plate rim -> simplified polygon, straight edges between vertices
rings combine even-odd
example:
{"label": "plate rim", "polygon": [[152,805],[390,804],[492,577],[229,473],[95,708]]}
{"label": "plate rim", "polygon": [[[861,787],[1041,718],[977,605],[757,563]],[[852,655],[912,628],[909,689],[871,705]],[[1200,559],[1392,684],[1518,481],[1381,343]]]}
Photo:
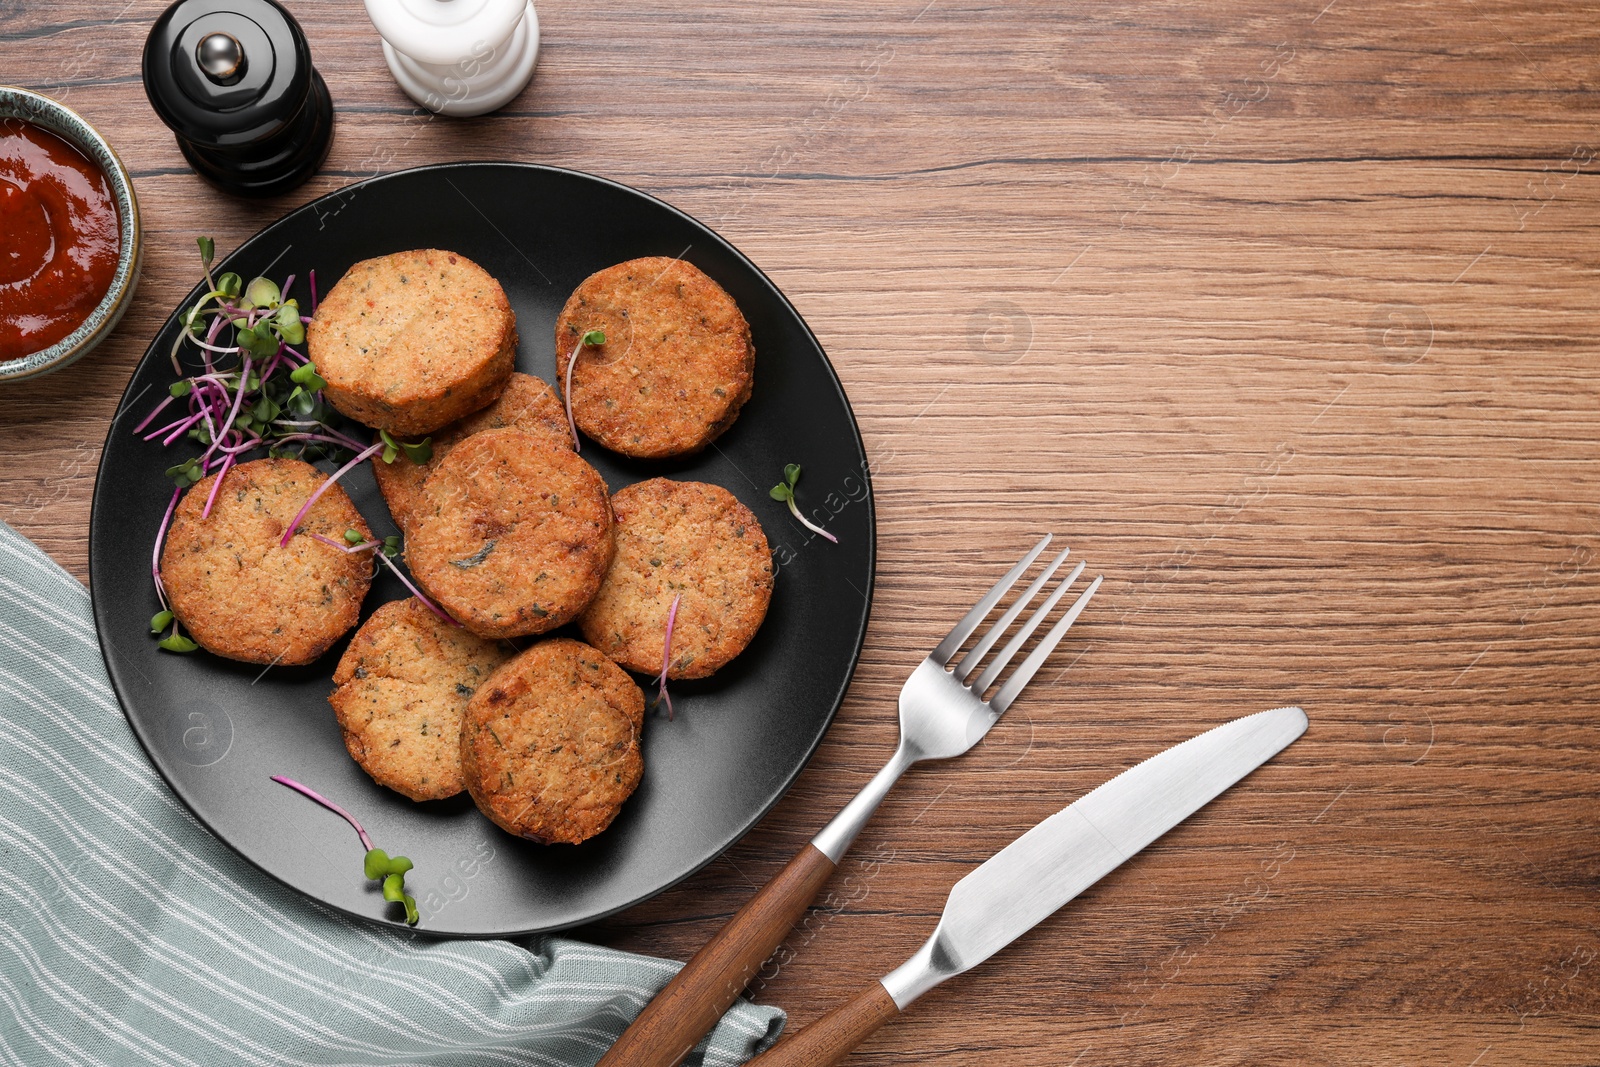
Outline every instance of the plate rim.
{"label": "plate rim", "polygon": [[783,290],[759,266],[717,230],[657,196],[615,180],[573,168],[514,160],[465,160],[406,168],[350,182],[301,204],[256,230],[214,265],[218,269],[250,249],[270,231],[289,220],[309,213],[325,202],[366,187],[429,172],[498,169],[545,172],[595,183],[643,200],[707,233],[767,285],[792,315],[822,358],[821,363],[842,404],[857,453],[864,458],[860,473],[866,488],[868,538],[866,587],[857,625],[857,637],[841,682],[814,740],[767,800],[727,840],[681,874],[650,891],[621,904],[568,923],[489,933],[462,933],[427,930],[356,911],[303,890],[268,869],[219,832],[166,771],[152,743],[130,712],[123,695],[126,681],[106,641],[102,598],[96,594],[96,530],[103,503],[104,474],[116,429],[131,411],[126,395],[149,359],[159,356],[157,343],[183,309],[203,294],[203,284],[197,284],[160,323],[130,373],[108,426],[97,466],[88,524],[87,555],[90,599],[97,643],[118,708],[157,774],[190,815],[236,855],[301,898],[350,917],[400,934],[442,940],[505,939],[557,932],[595,923],[649,901],[698,873],[738,844],[787,796],[832,727],[853,683],[869,629],[876,584],[878,528],[870,462],[858,419],[836,368],[809,324]]}

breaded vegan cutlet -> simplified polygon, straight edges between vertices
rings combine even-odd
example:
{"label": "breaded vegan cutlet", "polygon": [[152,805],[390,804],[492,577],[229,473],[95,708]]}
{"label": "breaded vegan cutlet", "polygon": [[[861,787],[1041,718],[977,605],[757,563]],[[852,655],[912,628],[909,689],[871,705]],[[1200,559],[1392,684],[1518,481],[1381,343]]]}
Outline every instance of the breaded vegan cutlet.
{"label": "breaded vegan cutlet", "polygon": [[374,564],[368,553],[348,553],[314,538],[316,533],[344,545],[345,531],[354,529],[370,540],[369,528],[340,485],[332,485],[305,516],[287,546],[278,547],[285,529],[327,476],[301,460],[276,457],[233,465],[222,479],[209,517],[201,517],[218,475],[207,476],[189,489],[178,505],[161,553],[161,578],[174,615],[197,643],[217,655],[249,663],[295,665],[313,662],[357,622],[361,604],[370,587]]}
{"label": "breaded vegan cutlet", "polygon": [[773,590],[772,552],[755,515],[724,488],[711,484],[656,478],[625,487],[612,496],[616,546],[612,563],[598,594],[578,620],[586,640],[624,668],[654,675],[662,669],[667,619],[674,599],[678,599],[667,672],[670,679],[707,677],[744,651],[765,618]]}
{"label": "breaded vegan cutlet", "polygon": [[613,547],[611,510],[605,484],[596,470],[570,450],[513,427],[474,433],[451,450],[424,481],[421,505],[405,540],[405,558],[414,579],[433,600],[474,633],[497,638],[543,633],[571,620],[592,600],[610,563]]}
{"label": "breaded vegan cutlet", "polygon": [[[578,352],[570,385],[573,417],[580,430],[611,450],[636,458],[657,459],[699,452],[734,422],[752,389],[755,353],[748,323],[729,294],[692,264],[662,256],[627,261],[591,275],[570,296],[556,321],[557,386],[567,390],[567,364],[575,347]],[[604,331],[605,344],[582,347],[580,338],[592,330]]]}
{"label": "breaded vegan cutlet", "polygon": [[324,394],[339,412],[369,426],[408,438],[428,434],[489,404],[499,395],[514,367],[517,339],[515,318],[502,286],[476,263],[456,253],[425,248],[366,260],[353,265],[320,303],[307,332],[308,354],[327,383]]}
{"label": "breaded vegan cutlet", "polygon": [[571,448],[571,437],[562,402],[551,387],[540,378],[518,372],[512,374],[500,396],[486,407],[438,431],[432,438],[432,455],[428,463],[414,464],[402,450],[391,463],[378,462],[372,465],[377,482],[396,524],[404,531],[408,528],[420,503],[423,481],[451,449],[471,435],[485,430],[512,427],[530,433],[562,448]]}
{"label": "breaded vegan cutlet", "polygon": [[365,621],[352,639],[332,676],[336,687],[329,697],[350,755],[377,783],[419,802],[458,795],[464,789],[460,760],[461,721],[469,699],[513,653],[507,645],[475,636],[461,627],[450,625],[415,597],[385,603]]}
{"label": "breaded vegan cutlet", "polygon": [[468,703],[461,734],[461,759],[464,782],[480,810],[505,831],[542,843],[579,843],[605,830],[637,786],[643,771],[639,742],[644,706],[643,693],[627,674],[596,650],[572,639],[554,638],[537,643],[500,667]]}

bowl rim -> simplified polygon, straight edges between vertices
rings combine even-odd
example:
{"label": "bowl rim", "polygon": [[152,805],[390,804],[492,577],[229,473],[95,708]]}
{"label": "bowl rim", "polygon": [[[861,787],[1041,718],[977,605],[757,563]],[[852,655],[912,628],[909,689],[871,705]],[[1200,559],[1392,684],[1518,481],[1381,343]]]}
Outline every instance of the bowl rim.
{"label": "bowl rim", "polygon": [[[128,171],[110,142],[74,108],[41,93],[19,86],[0,84],[0,119],[13,118],[40,125],[74,145],[105,173],[116,203],[121,231],[116,271],[105,295],[80,325],[66,337],[47,348],[14,360],[0,362],[0,383],[24,380],[65,367],[90,351],[112,331],[129,304],[137,283],[142,257],[142,229],[136,193]],[[29,106],[19,110],[11,101],[19,97]]]}

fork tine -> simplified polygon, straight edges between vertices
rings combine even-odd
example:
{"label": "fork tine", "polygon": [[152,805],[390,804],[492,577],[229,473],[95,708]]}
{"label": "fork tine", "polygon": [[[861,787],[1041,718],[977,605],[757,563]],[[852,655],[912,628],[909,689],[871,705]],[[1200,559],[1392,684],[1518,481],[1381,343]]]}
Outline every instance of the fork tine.
{"label": "fork tine", "polygon": [[955,626],[930,655],[933,660],[942,666],[948,663],[967,638],[1004,594],[1026,570],[1050,542],[1053,535],[1047,533],[1032,550],[1027,553]]}
{"label": "fork tine", "polygon": [[1103,582],[1103,575],[1096,578],[1030,653],[989,703],[992,710],[997,715],[1004,712],[1033,677],[1079,615]]}
{"label": "fork tine", "polygon": [[1041,605],[1018,630],[984,670],[971,688],[974,694],[980,697],[998,676],[1022,645],[1042,623],[1065,593],[1082,573],[1087,563],[1081,560],[1074,568],[1057,586]]}
{"label": "fork tine", "polygon": [[954,671],[956,681],[964,681],[977,667],[983,657],[1004,634],[1011,624],[1068,556],[1070,549],[1065,547],[1055,558],[1016,599],[1000,618],[962,659]]}

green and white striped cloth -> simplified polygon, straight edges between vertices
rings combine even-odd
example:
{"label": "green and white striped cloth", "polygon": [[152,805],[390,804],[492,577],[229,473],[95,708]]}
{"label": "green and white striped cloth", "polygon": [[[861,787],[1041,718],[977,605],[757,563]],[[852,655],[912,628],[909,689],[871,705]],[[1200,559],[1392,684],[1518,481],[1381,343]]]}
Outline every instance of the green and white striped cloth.
{"label": "green and white striped cloth", "polygon": [[[412,939],[340,916],[259,875],[193,819],[154,772],[122,716],[102,667],[86,590],[31,543],[0,522],[0,1063],[20,1065],[316,1065],[592,1065],[680,965],[547,936],[524,943]],[[707,1065],[738,1064],[771,1045],[784,1024],[781,1010],[739,1002],[687,1062]]]}

